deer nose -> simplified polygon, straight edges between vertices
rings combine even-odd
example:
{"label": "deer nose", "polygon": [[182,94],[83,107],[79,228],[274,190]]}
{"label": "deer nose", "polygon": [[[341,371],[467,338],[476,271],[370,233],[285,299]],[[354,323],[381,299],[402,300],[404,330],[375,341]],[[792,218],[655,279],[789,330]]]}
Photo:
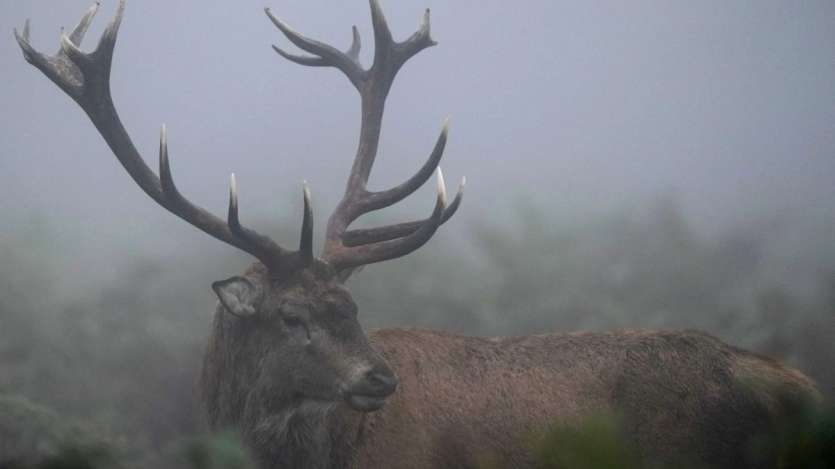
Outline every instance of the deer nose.
{"label": "deer nose", "polygon": [[383,396],[387,396],[395,392],[396,389],[399,382],[398,378],[388,369],[371,369],[366,373],[365,380],[373,391],[372,394]]}

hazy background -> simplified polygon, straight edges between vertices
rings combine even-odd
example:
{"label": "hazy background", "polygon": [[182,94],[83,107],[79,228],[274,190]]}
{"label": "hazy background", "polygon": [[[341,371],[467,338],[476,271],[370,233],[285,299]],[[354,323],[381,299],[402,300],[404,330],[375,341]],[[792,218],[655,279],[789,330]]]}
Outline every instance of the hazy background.
{"label": "hazy background", "polygon": [[[382,3],[396,38],[412,34],[425,7],[432,8],[433,37],[441,44],[418,55],[402,70],[389,97],[379,157],[369,185],[376,190],[400,183],[426,160],[445,116],[452,115],[451,138],[442,164],[451,187],[465,174],[469,181],[464,206],[427,247],[406,259],[370,268],[351,281],[367,325],[422,325],[484,335],[617,327],[699,327],[739,345],[787,359],[815,377],[827,394],[834,395],[835,259],[835,3],[828,1],[579,2],[390,0]],[[173,435],[197,431],[190,388],[214,301],[208,283],[238,273],[250,260],[160,209],[129,179],[80,109],[22,57],[10,31],[32,18],[32,44],[41,51],[57,51],[60,27],[73,28],[90,1],[0,0],[0,75],[0,363],[0,393],[16,394],[119,434],[142,434],[155,446]],[[308,179],[313,191],[318,235],[342,191],[359,132],[359,101],[348,80],[333,69],[309,69],[284,61],[269,48],[272,43],[294,50],[262,13],[266,5],[300,32],[345,49],[350,42],[350,26],[357,23],[364,38],[363,62],[368,66],[373,48],[367,1],[207,2],[129,0],[113,64],[112,91],[124,123],[151,167],[156,166],[159,125],[167,123],[174,177],[188,198],[220,215],[225,211],[228,172],[237,173],[244,221],[290,245],[296,244],[301,207],[300,180]],[[433,203],[430,185],[399,207],[369,218],[375,223],[426,217]],[[84,45],[90,50],[115,9],[116,1],[105,1]]]}

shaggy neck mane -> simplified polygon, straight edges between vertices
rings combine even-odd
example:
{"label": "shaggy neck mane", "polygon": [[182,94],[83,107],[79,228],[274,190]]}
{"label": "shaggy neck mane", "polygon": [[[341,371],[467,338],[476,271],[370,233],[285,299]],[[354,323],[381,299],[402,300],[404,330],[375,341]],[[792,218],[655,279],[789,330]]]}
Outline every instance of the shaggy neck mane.
{"label": "shaggy neck mane", "polygon": [[243,429],[244,436],[251,446],[260,465],[265,468],[286,468],[327,469],[339,467],[350,467],[349,464],[340,464],[340,448],[346,444],[334,431],[335,405],[306,401],[289,406],[279,413],[258,417],[254,425]]}
{"label": "shaggy neck mane", "polygon": [[204,403],[211,428],[216,430],[227,428],[239,432],[261,467],[265,469],[337,469],[353,467],[353,450],[358,426],[348,411],[338,409],[340,404],[298,399],[284,395],[261,395],[252,385],[256,380],[259,363],[253,363],[243,351],[246,345],[238,342],[235,324],[220,311],[215,317],[213,332],[206,351],[201,379]]}

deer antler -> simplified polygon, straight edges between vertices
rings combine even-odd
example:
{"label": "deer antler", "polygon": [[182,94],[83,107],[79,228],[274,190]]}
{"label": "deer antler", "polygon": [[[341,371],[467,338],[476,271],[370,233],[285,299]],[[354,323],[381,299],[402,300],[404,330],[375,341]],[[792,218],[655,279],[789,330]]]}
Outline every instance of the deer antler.
{"label": "deer antler", "polygon": [[145,193],[167,210],[208,234],[256,257],[275,274],[291,271],[312,262],[312,219],[309,190],[304,190],[304,216],[300,249],[296,251],[287,251],[267,237],[241,225],[238,216],[237,188],[233,174],[231,178],[228,220],[224,221],[192,203],[180,194],[173,181],[169,162],[166,127],[162,127],[160,142],[159,178],[145,163],[126,131],[113,104],[110,89],[111,64],[117,36],[125,8],[125,0],[120,0],[116,15],[104,32],[96,49],[89,53],[81,52],[79,46],[99,6],[98,2],[88,10],[74,30],[68,35],[62,35],[60,50],[53,56],[47,56],[35,50],[29,42],[30,28],[28,19],[21,35],[14,32],[26,60],[39,69],[78,104],[87,114],[124,168]]}
{"label": "deer antler", "polygon": [[[385,102],[397,72],[412,57],[424,49],[436,45],[430,34],[430,19],[428,8],[417,32],[403,42],[395,42],[377,0],[370,0],[375,42],[374,62],[370,69],[363,69],[359,61],[361,41],[357,28],[353,26],[353,41],[348,51],[343,52],[331,46],[301,35],[275,16],[266,8],[266,13],[279,30],[296,46],[312,56],[293,55],[273,45],[280,55],[298,64],[317,67],[333,67],[343,72],[361,94],[362,120],[358,149],[348,180],[344,196],[329,219],[322,258],[330,263],[346,278],[354,269],[364,265],[404,256],[425,244],[440,226],[454,214],[460,204],[463,194],[464,180],[451,206],[447,206],[446,191],[439,165],[448,137],[448,123],[444,124],[443,129],[429,158],[413,176],[403,183],[388,190],[372,192],[367,189],[367,182],[377,153]],[[427,181],[437,167],[438,177],[438,196],[432,215],[425,220],[369,229],[347,230],[348,226],[363,214],[393,205],[413,193]]]}

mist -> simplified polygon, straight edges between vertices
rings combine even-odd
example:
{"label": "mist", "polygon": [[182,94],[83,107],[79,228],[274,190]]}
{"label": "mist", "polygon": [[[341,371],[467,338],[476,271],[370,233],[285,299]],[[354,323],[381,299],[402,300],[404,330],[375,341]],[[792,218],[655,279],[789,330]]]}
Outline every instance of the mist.
{"label": "mist", "polygon": [[[367,268],[350,282],[367,326],[429,326],[467,334],[498,335],[640,327],[698,328],[741,346],[788,361],[817,380],[825,395],[835,397],[835,377],[826,365],[835,357],[835,91],[835,2],[686,2],[526,2],[403,0],[382,4],[396,40],[411,34],[426,8],[431,8],[433,37],[439,44],[413,58],[401,71],[388,98],[379,152],[368,186],[374,191],[397,185],[416,171],[431,151],[445,118],[451,117],[450,137],[442,165],[451,192],[464,175],[468,183],[462,207],[426,247],[406,258]],[[79,107],[23,59],[11,32],[31,19],[33,46],[50,54],[58,49],[61,27],[72,28],[89,5],[89,1],[0,0],[0,75],[0,335],[0,393],[16,395],[117,435],[142,434],[138,448],[161,448],[178,436],[201,433],[192,390],[215,301],[209,283],[240,273],[252,260],[157,207],[129,178]],[[296,245],[301,217],[303,179],[313,191],[317,247],[328,216],[342,195],[356,148],[360,119],[357,90],[335,69],[300,67],[279,57],[270,46],[296,51],[264,15],[264,6],[305,35],[347,49],[354,24],[363,36],[362,63],[372,63],[373,40],[367,2],[282,1],[277,3],[133,0],[128,3],[113,63],[112,92],[121,118],[147,163],[156,168],[160,125],[167,125],[172,171],[182,194],[218,215],[226,213],[228,173],[237,174],[242,220],[290,247]],[[431,183],[402,203],[359,220],[360,227],[425,218],[435,202]],[[136,397],[136,378],[121,374],[122,361],[149,363],[145,381],[159,385]],[[103,2],[82,49],[91,50],[115,9],[115,0]]]}

